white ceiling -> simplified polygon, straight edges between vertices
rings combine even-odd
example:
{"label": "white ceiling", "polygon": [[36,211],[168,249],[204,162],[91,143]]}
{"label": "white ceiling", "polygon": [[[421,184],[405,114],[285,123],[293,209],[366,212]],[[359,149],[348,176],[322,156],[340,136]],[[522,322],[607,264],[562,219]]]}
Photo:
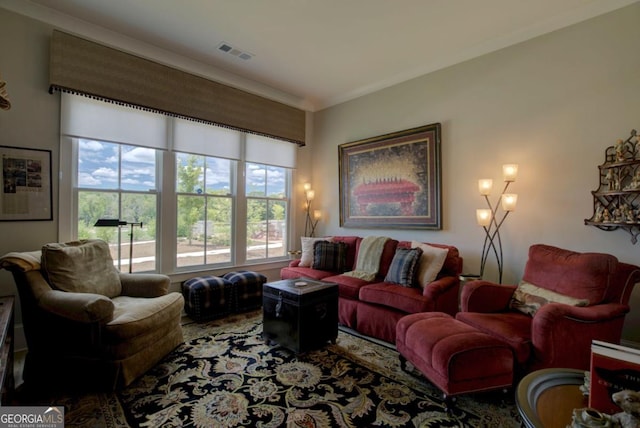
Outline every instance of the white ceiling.
{"label": "white ceiling", "polygon": [[[46,21],[71,32],[113,45],[151,57],[162,62],[175,62],[180,57],[184,68],[199,68],[198,73],[218,77],[221,81],[313,111],[327,107],[590,18],[633,3],[637,0],[210,0],[0,0],[0,6]],[[222,41],[254,56],[249,60],[243,60],[216,49]]]}

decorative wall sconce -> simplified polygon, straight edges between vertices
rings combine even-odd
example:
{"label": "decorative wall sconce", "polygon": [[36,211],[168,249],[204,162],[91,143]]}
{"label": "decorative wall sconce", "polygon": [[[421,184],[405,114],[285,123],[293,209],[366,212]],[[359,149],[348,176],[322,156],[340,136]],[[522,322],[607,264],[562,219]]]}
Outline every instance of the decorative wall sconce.
{"label": "decorative wall sconce", "polygon": [[1,75],[0,78],[0,109],[4,110],[8,110],[11,108],[11,104],[9,100],[8,94],[5,88],[6,86],[6,82],[2,80]]}
{"label": "decorative wall sconce", "polygon": [[303,187],[305,191],[305,207],[304,205],[306,215],[304,236],[314,237],[317,224],[319,220],[322,216],[322,212],[319,210],[311,210],[311,203],[315,196],[315,191],[311,189],[310,183],[305,183]]}
{"label": "decorative wall sconce", "polygon": [[118,227],[123,226],[130,225],[131,227],[129,235],[130,239],[129,254],[129,273],[132,273],[133,237],[133,230],[134,226],[140,226],[142,229],[143,223],[141,222],[128,222],[117,219],[100,219],[93,225],[96,227]]}
{"label": "decorative wall sconce", "polygon": [[[507,193],[506,192],[510,184],[516,180],[518,169],[518,164],[505,164],[503,167],[503,178],[505,186],[498,200],[493,206],[489,199],[493,185],[493,179],[480,179],[478,185],[480,194],[486,199],[489,209],[476,209],[476,217],[478,225],[483,227],[485,234],[485,238],[482,251],[480,277],[482,278],[489,253],[492,251],[496,258],[499,275],[499,282],[502,283],[503,267],[503,255],[501,238],[499,231],[508,214],[516,209],[517,198],[517,194]],[[503,212],[502,217],[499,222],[496,218],[499,206]],[[497,202],[501,202],[500,207]]]}

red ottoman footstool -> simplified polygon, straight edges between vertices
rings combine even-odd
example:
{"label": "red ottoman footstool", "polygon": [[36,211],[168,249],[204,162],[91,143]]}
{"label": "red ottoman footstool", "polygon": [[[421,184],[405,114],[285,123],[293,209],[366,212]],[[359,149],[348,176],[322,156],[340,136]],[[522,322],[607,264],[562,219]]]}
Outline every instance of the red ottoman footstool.
{"label": "red ottoman footstool", "polygon": [[452,395],[510,387],[513,381],[513,353],[508,345],[444,313],[431,312],[407,315],[399,320],[396,329],[396,346],[403,364],[408,360],[430,381],[443,391],[445,398]]}

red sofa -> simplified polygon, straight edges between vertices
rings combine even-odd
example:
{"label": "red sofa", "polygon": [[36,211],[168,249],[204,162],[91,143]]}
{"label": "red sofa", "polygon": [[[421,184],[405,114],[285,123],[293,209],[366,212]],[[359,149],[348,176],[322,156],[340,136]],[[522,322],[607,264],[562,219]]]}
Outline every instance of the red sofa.
{"label": "red sofa", "polygon": [[[405,287],[384,281],[397,248],[409,248],[412,242],[387,239],[381,255],[378,276],[372,281],[367,281],[337,272],[324,271],[299,266],[300,259],[292,260],[288,266],[281,269],[281,279],[310,278],[338,283],[339,289],[339,323],[364,334],[395,344],[397,321],[404,316],[413,313],[438,311],[454,315],[458,310],[459,276],[462,270],[463,261],[456,247],[442,244],[428,244],[437,247],[447,249],[448,253],[442,268],[434,281],[421,287]],[[346,263],[347,271],[355,269],[358,252],[362,238],[357,236],[333,236],[332,242],[343,242],[347,244]]]}

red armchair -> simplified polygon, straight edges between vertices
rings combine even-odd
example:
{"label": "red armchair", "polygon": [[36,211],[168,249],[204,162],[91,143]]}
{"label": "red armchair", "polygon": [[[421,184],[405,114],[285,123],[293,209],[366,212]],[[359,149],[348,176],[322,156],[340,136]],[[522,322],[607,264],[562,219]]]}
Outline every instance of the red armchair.
{"label": "red armchair", "polygon": [[640,280],[640,267],[620,262],[614,256],[600,253],[581,253],[539,244],[530,247],[528,260],[522,280],[541,288],[566,296],[582,300],[586,306],[574,306],[564,303],[545,303],[532,315],[528,315],[514,309],[511,304],[516,285],[501,285],[482,280],[468,283],[461,292],[461,310],[455,318],[509,344],[513,350],[517,374],[522,374],[542,368],[561,367],[588,370],[590,365],[590,346],[593,339],[615,343],[619,343],[625,316],[629,311],[628,303],[633,286]]}

